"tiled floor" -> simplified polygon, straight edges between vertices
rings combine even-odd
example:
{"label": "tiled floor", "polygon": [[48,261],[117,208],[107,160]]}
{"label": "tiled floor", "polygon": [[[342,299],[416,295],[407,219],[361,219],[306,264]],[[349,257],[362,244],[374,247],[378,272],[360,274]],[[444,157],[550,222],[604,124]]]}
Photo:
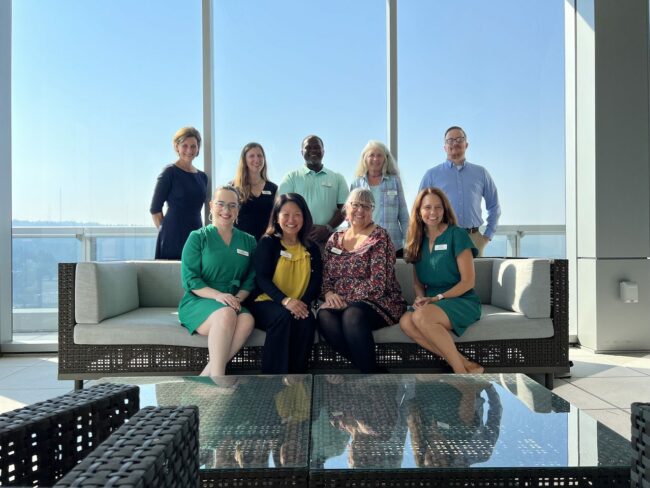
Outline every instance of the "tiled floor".
{"label": "tiled floor", "polygon": [[[571,378],[556,380],[554,392],[568,401],[627,438],[630,438],[630,404],[635,401],[650,402],[650,354],[596,355],[586,350],[572,348],[569,354],[574,363]],[[0,357],[0,413],[28,404],[63,394],[73,388],[73,381],[57,381],[57,355],[15,355]]]}

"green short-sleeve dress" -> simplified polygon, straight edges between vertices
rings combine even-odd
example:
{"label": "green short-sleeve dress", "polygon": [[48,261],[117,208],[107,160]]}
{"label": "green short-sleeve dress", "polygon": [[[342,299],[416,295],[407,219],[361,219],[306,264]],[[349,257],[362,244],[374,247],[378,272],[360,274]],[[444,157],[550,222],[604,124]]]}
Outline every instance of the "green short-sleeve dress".
{"label": "green short-sleeve dress", "polygon": [[[215,311],[227,306],[213,299],[202,298],[194,294],[192,290],[210,287],[225,293],[236,294],[239,290],[252,291],[255,285],[255,275],[252,263],[252,257],[257,243],[253,236],[234,228],[231,243],[227,246],[214,226],[210,225],[191,232],[183,249],[181,261],[181,279],[185,293],[179,305],[179,321],[192,333]],[[242,307],[240,313],[250,313],[246,308]]]}
{"label": "green short-sleeve dress", "polygon": [[[473,257],[477,257],[478,252],[465,230],[450,224],[447,229],[435,239],[433,248],[429,251],[429,241],[425,234],[423,241],[421,260],[414,265],[419,281],[425,286],[426,296],[434,296],[447,291],[458,283],[461,278],[456,259],[459,254],[466,249],[471,249]],[[474,289],[471,289],[459,297],[445,299],[434,304],[439,307],[446,313],[456,334],[460,337],[469,325],[479,320],[481,313],[481,302]]]}

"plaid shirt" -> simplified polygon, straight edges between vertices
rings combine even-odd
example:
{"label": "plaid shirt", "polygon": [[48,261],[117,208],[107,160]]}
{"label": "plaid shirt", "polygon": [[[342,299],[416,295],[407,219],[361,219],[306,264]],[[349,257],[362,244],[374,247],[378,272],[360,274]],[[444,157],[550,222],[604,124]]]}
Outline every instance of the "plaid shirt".
{"label": "plaid shirt", "polygon": [[[385,175],[382,180],[379,186],[380,199],[375,202],[375,209],[373,213],[373,221],[388,231],[390,237],[396,250],[403,249],[405,235],[408,227],[409,215],[401,182],[398,175]],[[355,178],[350,187],[350,191],[356,188],[364,188],[371,189],[368,183],[367,176]]]}

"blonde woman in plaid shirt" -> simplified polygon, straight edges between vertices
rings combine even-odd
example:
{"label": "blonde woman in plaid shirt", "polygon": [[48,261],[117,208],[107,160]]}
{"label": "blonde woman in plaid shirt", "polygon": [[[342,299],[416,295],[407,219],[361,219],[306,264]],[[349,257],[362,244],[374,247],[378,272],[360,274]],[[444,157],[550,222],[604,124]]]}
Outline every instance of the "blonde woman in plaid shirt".
{"label": "blonde woman in plaid shirt", "polygon": [[397,252],[398,258],[402,256],[405,235],[409,220],[409,215],[396,162],[386,145],[378,141],[370,140],[363,150],[355,174],[355,179],[351,185],[350,190],[357,188],[367,188],[372,192],[375,200],[375,207],[373,213],[373,221],[388,231],[390,238]]}

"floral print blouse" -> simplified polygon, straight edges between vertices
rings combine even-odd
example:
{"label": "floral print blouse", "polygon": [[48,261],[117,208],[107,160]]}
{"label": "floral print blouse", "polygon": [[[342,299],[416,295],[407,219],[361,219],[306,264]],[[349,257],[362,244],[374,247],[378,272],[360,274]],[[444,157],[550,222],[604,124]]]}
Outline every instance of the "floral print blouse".
{"label": "floral print blouse", "polygon": [[325,247],[324,258],[324,276],[322,290],[323,294],[331,291],[336,293],[348,302],[361,301],[365,302],[378,312],[389,324],[396,324],[406,309],[406,303],[402,296],[401,289],[395,274],[395,249],[388,233],[384,228],[377,226],[359,248],[352,251],[346,250],[342,244],[345,231],[340,231],[331,235]]}

